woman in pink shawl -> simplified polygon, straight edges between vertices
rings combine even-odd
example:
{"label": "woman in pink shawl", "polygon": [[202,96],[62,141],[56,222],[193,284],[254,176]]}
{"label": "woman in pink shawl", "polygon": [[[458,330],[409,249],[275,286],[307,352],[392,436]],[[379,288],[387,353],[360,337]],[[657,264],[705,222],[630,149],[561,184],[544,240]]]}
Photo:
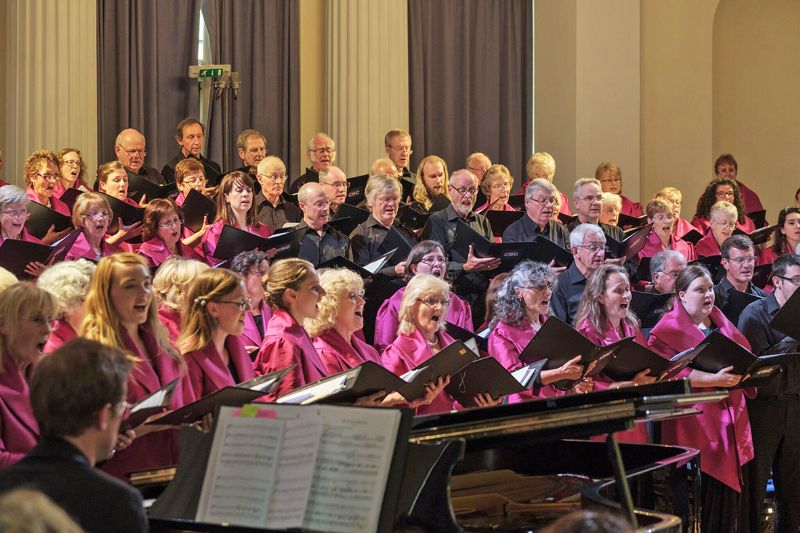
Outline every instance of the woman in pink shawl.
{"label": "woman in pink shawl", "polygon": [[65,216],[70,216],[70,210],[68,206],[57,198],[54,193],[57,184],[61,178],[58,168],[59,164],[57,156],[52,152],[45,150],[36,150],[27,158],[23,167],[25,177],[26,193],[29,199],[47,207]]}
{"label": "woman in pink shawl", "polygon": [[196,277],[190,285],[186,299],[187,310],[184,314],[178,346],[186,360],[190,385],[196,397],[201,398],[223,388],[251,379],[254,375],[252,363],[239,337],[243,329],[245,313],[249,303],[242,277],[226,269],[209,269]]}
{"label": "woman in pink shawl", "polygon": [[78,189],[84,192],[90,192],[91,190],[86,181],[86,165],[83,159],[82,154],[77,148],[68,147],[61,150],[57,156],[59,163],[60,179],[56,182],[54,190],[54,196],[60,199],[67,189],[73,188]]}
{"label": "woman in pink shawl", "polygon": [[271,399],[276,398],[304,385],[317,381],[327,376],[327,371],[308,334],[302,325],[306,319],[314,319],[319,312],[318,305],[320,298],[325,295],[324,289],[320,286],[317,274],[312,264],[302,259],[291,258],[277,261],[271,265],[268,275],[267,288],[267,301],[272,308],[272,315],[268,323],[262,344],[255,362],[256,374],[261,375],[296,365],[284,378],[275,392],[266,396]]}
{"label": "woman in pink shawl", "polygon": [[49,292],[54,298],[56,309],[56,321],[44,349],[45,353],[51,353],[76,336],[85,315],[84,303],[96,265],[89,261],[84,259],[73,261],[66,261],[54,264],[46,269],[37,280],[37,286]]}
{"label": "woman in pink shawl", "polygon": [[[530,261],[525,261],[515,266],[499,290],[494,302],[493,317],[489,327],[493,328],[488,340],[488,350],[510,373],[525,365],[520,359],[520,355],[539,330],[547,317],[549,303],[555,281],[555,275],[550,267],[541,263]],[[550,384],[562,380],[579,380],[584,368],[578,364],[581,356],[577,356],[559,368],[541,371],[539,384],[532,390],[527,390],[509,397],[510,403],[531,399],[563,395],[564,391],[555,388]],[[582,384],[580,390],[588,390],[586,384]]]}
{"label": "woman in pink shawl", "polygon": [[[743,476],[746,472],[744,465],[753,458],[753,447],[744,389],[731,389],[727,399],[716,403],[697,406],[703,413],[662,423],[662,441],[666,444],[684,445],[700,450],[702,475],[702,531],[747,531],[747,497]],[[700,265],[691,265],[678,275],[675,286],[675,298],[671,308],[650,332],[649,346],[665,357],[671,357],[702,342],[711,331],[717,330],[746,348],[750,348],[748,341],[714,304],[713,282],[708,271]],[[714,375],[694,369],[686,369],[678,377],[688,377],[693,388],[700,391],[718,387],[729,388],[736,386],[742,377],[731,373],[732,367],[727,367]]]}
{"label": "woman in pink shawl", "polygon": [[736,210],[735,222],[737,228],[746,233],[750,233],[756,229],[755,223],[746,214],[739,185],[735,180],[723,178],[712,180],[707,186],[704,192],[698,200],[696,213],[691,222],[700,232],[705,232],[711,224],[711,208],[718,202],[723,201],[728,202],[734,206]]}
{"label": "woman in pink shawl", "polygon": [[697,257],[709,257],[721,255],[721,245],[726,239],[732,235],[736,224],[736,208],[730,203],[726,201],[719,201],[712,206],[709,216],[710,218],[709,226],[703,238],[699,240],[695,246],[695,253]]}
{"label": "woman in pink shawl", "polygon": [[[599,346],[606,346],[627,337],[635,337],[635,341],[646,347],[647,342],[639,329],[638,320],[630,308],[631,288],[627,272],[621,265],[606,264],[599,267],[589,278],[577,311],[575,321],[576,329],[589,340]],[[615,382],[601,373],[593,382],[595,391],[613,387],[628,386],[654,382],[655,378],[648,376],[649,369],[644,369],[629,382]],[[648,434],[645,424],[637,423],[635,429],[615,434],[619,442],[648,443]]]}
{"label": "woman in pink shawl", "polygon": [[[442,279],[447,275],[447,257],[441,244],[435,241],[426,240],[419,243],[413,247],[406,260],[406,267],[405,280],[407,284],[417,274],[431,274]],[[394,295],[383,303],[378,311],[375,323],[374,344],[376,349],[380,352],[396,338],[399,324],[399,310],[406,288],[399,288]],[[467,303],[456,295],[450,294],[451,301],[446,313],[445,320],[473,332],[473,327],[471,309]]]}
{"label": "woman in pink shawl", "polygon": [[647,222],[654,225],[648,237],[645,246],[638,254],[638,258],[653,257],[660,252],[668,249],[678,251],[685,257],[687,261],[695,260],[695,252],[692,244],[674,236],[674,228],[675,221],[672,205],[661,199],[657,198],[646,204]]}
{"label": "woman in pink shawl", "polygon": [[199,244],[200,236],[194,235],[186,239],[181,239],[184,235],[183,226],[184,219],[183,214],[171,199],[155,199],[150,202],[145,210],[142,225],[142,243],[138,248],[137,252],[146,257],[152,267],[157,267],[170,257],[176,256],[203,261],[204,258],[199,248],[192,247],[194,242]]}
{"label": "woman in pink shawl", "polygon": [[249,300],[249,307],[245,314],[244,325],[240,338],[248,353],[258,350],[263,341],[265,331],[271,315],[270,306],[265,302],[264,280],[269,270],[269,265],[266,253],[258,250],[241,252],[230,261],[229,269],[238,274],[244,279],[245,286]]}

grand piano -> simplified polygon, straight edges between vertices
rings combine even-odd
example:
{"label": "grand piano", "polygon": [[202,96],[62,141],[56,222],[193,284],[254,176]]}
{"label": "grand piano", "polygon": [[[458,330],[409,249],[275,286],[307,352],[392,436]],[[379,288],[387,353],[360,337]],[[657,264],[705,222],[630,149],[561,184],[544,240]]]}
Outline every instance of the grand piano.
{"label": "grand piano", "polygon": [[[634,424],[696,414],[698,404],[718,401],[726,396],[726,392],[691,393],[687,381],[671,381],[662,383],[414,418],[404,470],[389,481],[400,486],[391,502],[384,500],[384,507],[391,508],[393,519],[383,523],[379,531],[395,531],[396,524],[410,524],[425,531],[446,533],[463,531],[522,532],[535,531],[574,509],[604,509],[623,514],[642,531],[665,532],[699,531],[699,458],[697,450],[665,445],[618,444],[613,433],[633,428]],[[252,531],[218,524],[201,524],[165,511],[162,504],[158,513],[151,513],[152,531]],[[149,491],[156,490],[175,473],[168,470],[136,476],[132,482]]]}

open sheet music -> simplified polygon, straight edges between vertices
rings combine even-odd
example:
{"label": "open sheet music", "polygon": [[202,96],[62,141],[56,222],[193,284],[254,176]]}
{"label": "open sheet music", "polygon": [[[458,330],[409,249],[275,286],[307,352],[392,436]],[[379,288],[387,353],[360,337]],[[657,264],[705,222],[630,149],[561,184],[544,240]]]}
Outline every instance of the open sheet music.
{"label": "open sheet music", "polygon": [[221,407],[216,421],[214,435],[195,519],[200,522],[275,529],[297,528],[334,532],[371,532],[377,530],[403,415],[402,411],[330,406],[299,406],[268,404],[251,404],[241,408]]}

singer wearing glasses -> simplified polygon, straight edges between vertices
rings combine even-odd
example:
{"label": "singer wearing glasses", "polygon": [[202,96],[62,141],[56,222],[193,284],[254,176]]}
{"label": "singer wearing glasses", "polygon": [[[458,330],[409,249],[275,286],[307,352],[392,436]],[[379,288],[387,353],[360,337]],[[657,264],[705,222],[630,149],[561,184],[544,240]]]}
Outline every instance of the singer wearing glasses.
{"label": "singer wearing glasses", "polygon": [[513,179],[507,167],[501,164],[491,165],[484,173],[480,181],[480,187],[487,199],[486,203],[475,209],[475,212],[485,214],[486,211],[515,211],[515,209],[508,204],[509,195],[513,184]]}
{"label": "singer wearing glasses", "polygon": [[199,250],[186,245],[181,241],[183,222],[183,214],[172,200],[162,199],[157,199],[150,202],[145,211],[142,226],[142,243],[138,250],[140,254],[146,257],[152,267],[158,267],[169,257],[176,256],[203,261],[203,257]]}
{"label": "singer wearing glasses", "polygon": [[70,216],[70,211],[68,206],[54,195],[57,183],[61,180],[61,176],[58,169],[59,165],[57,156],[52,152],[45,150],[39,150],[33,152],[27,159],[23,167],[25,177],[26,193],[29,199],[52,209],[66,216]]}
{"label": "singer wearing glasses", "polygon": [[566,248],[569,241],[569,232],[566,227],[554,218],[557,213],[556,202],[559,194],[554,185],[545,179],[534,179],[527,186],[525,190],[525,216],[513,223],[504,231],[502,236],[503,242],[533,242],[540,234],[562,247]]}
{"label": "singer wearing glasses", "polygon": [[261,189],[255,198],[255,214],[256,220],[275,231],[281,228],[287,223],[299,223],[302,219],[302,214],[299,208],[295,203],[287,202],[284,196],[284,189],[287,177],[285,164],[277,156],[267,156],[258,163],[256,177]]}

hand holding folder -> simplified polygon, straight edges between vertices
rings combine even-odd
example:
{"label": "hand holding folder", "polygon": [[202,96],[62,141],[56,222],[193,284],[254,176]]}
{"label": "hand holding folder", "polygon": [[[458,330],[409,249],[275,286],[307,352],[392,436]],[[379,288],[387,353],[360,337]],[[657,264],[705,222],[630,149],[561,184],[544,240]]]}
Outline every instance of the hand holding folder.
{"label": "hand holding folder", "polygon": [[704,342],[707,346],[695,357],[691,364],[692,368],[711,374],[734,374],[743,378],[735,386],[746,387],[764,385],[781,370],[780,364],[775,364],[773,359],[755,356],[752,352],[717,331],[713,331]]}
{"label": "hand holding folder", "polygon": [[513,372],[509,372],[493,357],[483,357],[468,364],[453,375],[450,384],[444,388],[446,392],[463,406],[470,407],[477,405],[476,397],[482,394],[497,399],[526,390],[531,389],[538,380],[540,373],[547,361],[546,358],[527,365]]}

